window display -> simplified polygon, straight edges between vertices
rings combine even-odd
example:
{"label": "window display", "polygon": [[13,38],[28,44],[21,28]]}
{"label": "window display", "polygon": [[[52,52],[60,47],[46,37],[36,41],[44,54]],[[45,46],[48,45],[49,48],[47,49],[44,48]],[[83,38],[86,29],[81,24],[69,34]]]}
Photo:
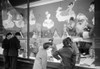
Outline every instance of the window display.
{"label": "window display", "polygon": [[[57,2],[48,4],[30,7],[29,13],[30,11],[29,18],[29,33],[27,34],[27,23],[28,25],[27,16],[27,8],[23,8],[23,9],[16,7],[15,9],[14,7],[10,5],[12,8],[8,10],[6,7],[6,10],[2,10],[2,23],[5,30],[9,30],[13,32],[18,31],[20,31],[22,36],[20,40],[21,48],[19,51],[19,57],[33,59],[35,59],[35,57],[41,46],[42,48],[44,42],[50,42],[49,39],[53,39],[53,44],[55,48],[56,46],[56,50],[58,50],[63,47],[62,40],[67,37],[71,37],[76,44],[80,53],[79,58],[79,60],[78,58],[80,64],[84,64],[91,65],[94,61],[95,57],[95,53],[94,50],[95,46],[93,41],[94,35],[94,31],[93,33],[95,23],[94,15],[94,9],[93,2],[91,5],[90,3],[95,0],[65,0]],[[53,58],[52,54],[53,46],[47,51],[48,55],[48,61],[55,62],[61,62]],[[27,35],[30,35],[29,36],[29,46],[27,46]],[[85,62],[88,60],[92,62],[89,63]]]}
{"label": "window display", "polygon": [[21,49],[19,51],[19,57],[27,58],[27,42],[24,38],[23,40],[20,40]]}
{"label": "window display", "polygon": [[77,45],[78,45],[78,47],[80,54],[79,59],[79,63],[85,65],[89,66],[92,65],[95,60],[95,53],[94,49],[95,51],[93,44],[94,43],[90,41],[86,42],[88,41],[79,41]]}

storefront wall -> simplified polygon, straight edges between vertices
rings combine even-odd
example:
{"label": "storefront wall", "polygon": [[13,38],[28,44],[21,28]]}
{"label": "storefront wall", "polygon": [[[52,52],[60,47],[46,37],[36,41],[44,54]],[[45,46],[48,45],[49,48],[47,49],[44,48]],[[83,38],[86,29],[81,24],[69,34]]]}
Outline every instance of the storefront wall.
{"label": "storefront wall", "polygon": [[[29,58],[32,59],[30,58],[34,59],[34,56],[32,52],[33,51],[34,43],[36,42],[38,47],[42,46],[43,43],[48,41],[50,38],[54,38],[54,43],[59,46],[62,42],[62,40],[68,36],[70,36],[74,38],[81,38],[81,41],[92,42],[94,43],[93,36],[91,33],[93,31],[90,31],[94,28],[95,22],[93,21],[94,15],[94,11],[89,12],[90,4],[93,0],[62,0],[64,1],[55,2],[57,3],[52,3],[41,5],[30,7],[29,13],[30,11],[29,20],[29,34],[27,34],[27,22],[28,24],[27,17],[27,8],[22,9],[11,7],[13,8],[8,11],[7,9],[7,11],[3,10],[2,14],[2,18],[3,28],[4,26],[5,30],[12,31],[14,34],[17,30],[18,31],[21,33],[22,38],[20,39],[22,48],[19,54],[19,57],[27,58],[27,51],[29,52]],[[27,50],[27,35],[29,35],[30,39],[30,41],[29,50]],[[72,21],[72,24],[70,20],[71,16],[73,21],[74,18],[74,24]],[[94,48],[95,44],[93,47]],[[87,28],[88,27],[90,28]]]}

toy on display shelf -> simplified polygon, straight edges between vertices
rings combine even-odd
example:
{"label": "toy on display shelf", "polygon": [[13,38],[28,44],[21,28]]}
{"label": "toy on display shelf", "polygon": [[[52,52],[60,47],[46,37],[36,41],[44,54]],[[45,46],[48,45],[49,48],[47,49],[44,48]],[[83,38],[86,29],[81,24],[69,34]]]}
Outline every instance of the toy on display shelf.
{"label": "toy on display shelf", "polygon": [[38,36],[36,32],[33,32],[33,34],[32,38],[37,38]]}
{"label": "toy on display shelf", "polygon": [[77,45],[80,53],[79,64],[81,65],[88,66],[92,66],[94,61],[95,61],[95,54],[94,50],[93,39],[88,39],[80,37],[71,37],[73,41],[73,42],[77,42],[78,44]]}
{"label": "toy on display shelf", "polygon": [[27,58],[27,40],[25,39],[20,39],[21,50],[20,48],[19,53],[19,57]]}
{"label": "toy on display shelf", "polygon": [[90,38],[89,33],[88,31],[84,31],[82,35],[84,36],[82,37],[86,39]]}
{"label": "toy on display shelf", "polygon": [[81,37],[71,37],[72,41],[75,42],[83,41],[83,38]]}

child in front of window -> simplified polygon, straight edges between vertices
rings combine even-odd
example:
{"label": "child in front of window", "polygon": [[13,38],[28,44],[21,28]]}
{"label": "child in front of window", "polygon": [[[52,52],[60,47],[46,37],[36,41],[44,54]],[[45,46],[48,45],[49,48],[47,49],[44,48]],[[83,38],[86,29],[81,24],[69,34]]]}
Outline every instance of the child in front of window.
{"label": "child in front of window", "polygon": [[46,69],[47,63],[47,50],[51,45],[51,43],[49,42],[47,42],[43,44],[43,48],[39,49],[39,51],[36,56],[35,63],[34,61],[33,69]]}

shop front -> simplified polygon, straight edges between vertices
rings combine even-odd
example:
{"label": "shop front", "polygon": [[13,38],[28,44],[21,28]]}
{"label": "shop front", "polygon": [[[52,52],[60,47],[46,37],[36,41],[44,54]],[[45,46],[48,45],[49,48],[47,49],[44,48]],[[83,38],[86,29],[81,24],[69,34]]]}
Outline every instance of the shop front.
{"label": "shop front", "polygon": [[[47,42],[51,39],[53,39],[53,42],[57,49],[58,50],[63,47],[62,40],[67,37],[71,37],[71,38],[75,44],[76,43],[78,49],[80,53],[80,55],[77,60],[76,67],[78,69],[86,69],[90,68],[96,69],[96,67],[94,63],[95,61],[95,47],[94,29],[95,24],[94,17],[94,0],[42,0],[31,3],[29,3],[29,9],[27,9],[27,4],[17,6],[13,7],[10,3],[11,2],[7,1],[6,6],[9,6],[5,8],[3,8],[1,13],[2,15],[2,25],[4,29],[2,34],[3,34],[1,38],[3,39],[3,36],[8,32],[13,32],[11,33],[20,32],[21,36],[20,40],[21,48],[19,51],[19,61],[21,62],[25,61],[32,65],[33,64],[37,53],[39,49],[43,44],[43,43]],[[48,53],[48,68],[57,69],[59,69],[60,63],[61,61],[56,60],[53,56],[52,58],[51,50],[49,50]],[[3,50],[0,46],[0,53],[1,55]],[[30,61],[31,59],[32,61],[32,62]],[[24,59],[26,60],[21,60]]]}

